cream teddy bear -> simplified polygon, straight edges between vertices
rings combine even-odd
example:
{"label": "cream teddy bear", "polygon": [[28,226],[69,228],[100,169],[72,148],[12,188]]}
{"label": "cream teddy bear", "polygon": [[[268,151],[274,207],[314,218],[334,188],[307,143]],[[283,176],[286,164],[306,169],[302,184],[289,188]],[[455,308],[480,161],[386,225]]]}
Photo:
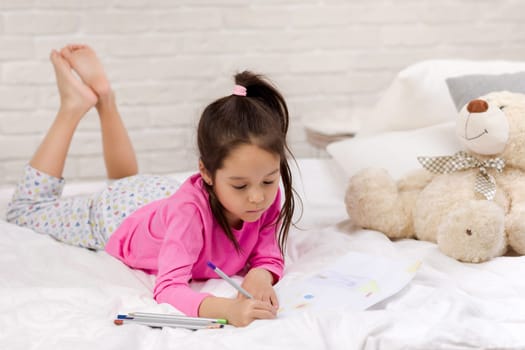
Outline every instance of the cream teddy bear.
{"label": "cream teddy bear", "polygon": [[503,91],[491,93],[470,102],[460,111],[456,126],[456,133],[466,150],[445,157],[417,157],[424,167],[395,182],[385,170],[370,168],[362,170],[351,178],[345,197],[347,211],[353,223],[361,227],[381,231],[391,238],[414,238],[436,242],[442,252],[458,260],[468,262],[482,262],[505,253],[509,245],[517,254],[525,254],[525,95]]}

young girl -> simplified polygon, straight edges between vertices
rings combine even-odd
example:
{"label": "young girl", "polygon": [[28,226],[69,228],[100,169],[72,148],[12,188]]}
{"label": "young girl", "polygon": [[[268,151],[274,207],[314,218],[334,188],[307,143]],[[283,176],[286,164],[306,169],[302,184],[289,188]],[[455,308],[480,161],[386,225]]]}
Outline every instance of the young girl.
{"label": "young girl", "polygon": [[[169,303],[188,315],[206,317],[225,318],[233,325],[244,326],[256,319],[275,318],[278,302],[273,286],[283,274],[283,252],[294,209],[292,181],[286,155],[291,155],[286,144],[288,113],[286,104],[281,94],[262,77],[249,72],[237,73],[232,94],[217,100],[206,107],[198,124],[199,172],[180,184],[168,177],[137,175],[138,169],[134,151],[117,109],[114,95],[100,62],[93,50],[86,45],[70,45],[51,53],[61,102],[57,115],[48,132],[28,165],[9,206],[7,216],[9,221],[49,235],[63,242],[93,249],[103,249],[129,266],[157,275],[153,296],[157,301]],[[64,181],[62,174],[66,157],[73,134],[81,118],[95,105],[100,118],[104,157],[108,178],[117,179],[101,192],[90,196],[61,198]],[[192,279],[201,280],[219,277],[207,264],[210,260],[228,274],[246,273],[241,286],[254,296],[249,299],[240,294],[235,299],[223,298],[193,291],[188,284]],[[279,182],[283,183],[282,206]]]}

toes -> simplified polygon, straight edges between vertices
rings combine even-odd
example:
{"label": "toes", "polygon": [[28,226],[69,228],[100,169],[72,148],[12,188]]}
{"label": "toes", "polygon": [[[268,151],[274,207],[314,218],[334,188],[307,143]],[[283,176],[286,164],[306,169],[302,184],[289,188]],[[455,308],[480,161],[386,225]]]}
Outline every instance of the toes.
{"label": "toes", "polygon": [[57,77],[61,76],[66,78],[72,74],[71,70],[71,66],[67,60],[63,57],[61,53],[55,50],[52,50],[50,57],[52,63]]}
{"label": "toes", "polygon": [[88,45],[80,44],[68,44],[67,47],[72,51],[73,51],[80,49],[88,47],[86,46]]}
{"label": "toes", "polygon": [[70,62],[71,60],[72,52],[71,54],[71,49],[67,46],[66,46],[61,49],[60,53],[64,58]]}
{"label": "toes", "polygon": [[52,63],[55,64],[56,60],[57,51],[53,49],[52,51],[51,49],[50,55],[51,56],[49,56]]}
{"label": "toes", "polygon": [[55,69],[60,69],[66,64],[61,54],[57,51],[53,49],[51,52],[50,57],[50,59]]}

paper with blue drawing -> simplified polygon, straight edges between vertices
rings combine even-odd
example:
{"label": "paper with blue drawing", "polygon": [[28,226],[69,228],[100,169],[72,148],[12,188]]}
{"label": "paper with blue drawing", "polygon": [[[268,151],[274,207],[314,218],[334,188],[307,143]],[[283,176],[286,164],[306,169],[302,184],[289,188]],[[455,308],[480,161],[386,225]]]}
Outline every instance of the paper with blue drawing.
{"label": "paper with blue drawing", "polygon": [[421,265],[419,261],[396,260],[373,255],[354,252],[350,252],[325,268],[310,275],[306,276],[294,282],[284,280],[275,286],[280,302],[279,317],[287,317],[301,311],[311,310],[340,310],[359,311],[364,310],[398,292],[410,282]]}

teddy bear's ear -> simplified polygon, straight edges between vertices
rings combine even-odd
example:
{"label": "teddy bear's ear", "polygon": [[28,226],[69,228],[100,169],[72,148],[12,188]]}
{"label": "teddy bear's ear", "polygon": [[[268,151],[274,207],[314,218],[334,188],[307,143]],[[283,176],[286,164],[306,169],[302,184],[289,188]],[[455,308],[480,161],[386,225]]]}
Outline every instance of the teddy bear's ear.
{"label": "teddy bear's ear", "polygon": [[471,113],[481,113],[487,111],[489,107],[488,103],[484,100],[480,99],[476,99],[471,101],[470,101],[467,106],[467,111]]}

